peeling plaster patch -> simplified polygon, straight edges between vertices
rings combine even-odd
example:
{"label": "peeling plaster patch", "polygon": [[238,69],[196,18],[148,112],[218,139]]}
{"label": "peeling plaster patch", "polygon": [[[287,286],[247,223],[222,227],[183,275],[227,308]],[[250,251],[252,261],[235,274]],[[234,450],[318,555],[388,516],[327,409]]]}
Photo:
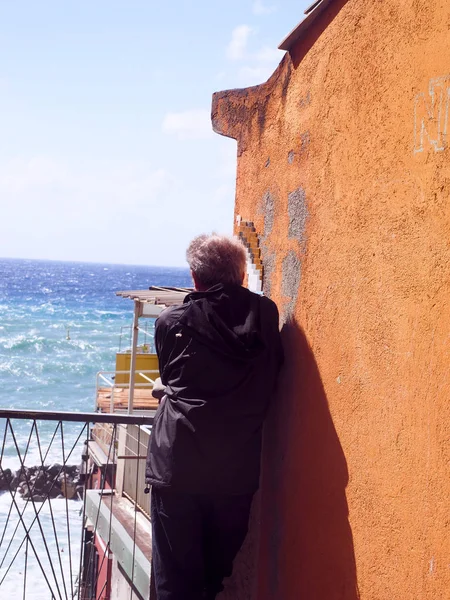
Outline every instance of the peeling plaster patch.
{"label": "peeling plaster patch", "polygon": [[266,162],[265,165],[266,168],[270,166],[270,157],[268,157]]}
{"label": "peeling plaster patch", "polygon": [[288,197],[288,211],[289,219],[288,234],[289,238],[293,238],[301,242],[305,242],[305,232],[306,222],[309,215],[306,202],[306,195],[304,189],[300,187],[296,190],[290,193]]}
{"label": "peeling plaster patch", "polygon": [[271,252],[266,249],[266,245],[265,244],[262,250],[263,274],[263,286],[262,288],[264,295],[270,298],[272,293],[272,276],[275,268],[276,256],[275,252]]}
{"label": "peeling plaster patch", "polygon": [[311,94],[309,90],[306,95],[302,96],[299,101],[299,104],[300,108],[304,108],[310,105],[311,101]]}
{"label": "peeling plaster patch", "polygon": [[450,74],[435,78],[429,80],[428,97],[423,93],[419,93],[415,98],[414,121],[414,155],[424,151],[425,146],[430,145],[434,150],[434,152],[442,152],[448,147],[447,140],[450,104],[448,99],[450,95]]}
{"label": "peeling plaster patch", "polygon": [[434,570],[434,559],[433,557],[430,561],[430,566],[429,570],[430,574],[432,574]]}
{"label": "peeling plaster patch", "polygon": [[305,152],[308,148],[310,144],[310,133],[311,132],[307,131],[300,135],[301,145],[301,152]]}
{"label": "peeling plaster patch", "polygon": [[271,297],[272,291],[272,276],[275,269],[276,259],[276,253],[270,250],[267,241],[273,229],[275,217],[275,198],[268,190],[264,195],[260,203],[258,211],[259,214],[264,216],[264,223],[262,235],[260,237],[261,243],[260,243],[262,263],[263,265],[263,292],[266,296]]}
{"label": "peeling plaster patch", "polygon": [[255,106],[257,114],[257,121],[261,135],[263,131],[266,123],[268,106],[270,99],[270,95],[267,95],[263,101],[258,101]]}
{"label": "peeling plaster patch", "polygon": [[301,279],[301,263],[297,253],[291,250],[284,259],[282,265],[282,292],[284,296],[296,299],[298,294],[298,289]]}
{"label": "peeling plaster patch", "polygon": [[295,154],[293,150],[291,150],[288,154],[288,163],[291,164],[292,164],[294,160]]}
{"label": "peeling plaster patch", "polygon": [[289,61],[287,70],[285,72],[284,80],[282,84],[282,90],[281,92],[282,96],[282,100],[285,101],[286,99],[291,76],[292,66],[291,61],[290,63]]}
{"label": "peeling plaster patch", "polygon": [[301,279],[301,262],[297,253],[291,250],[284,259],[282,265],[282,294],[290,299],[285,306],[283,312],[283,322],[286,322],[292,314],[297,301]]}
{"label": "peeling plaster patch", "polygon": [[265,241],[271,232],[274,224],[275,210],[275,200],[269,190],[263,197],[260,206],[258,213],[264,215],[264,229],[262,239]]}

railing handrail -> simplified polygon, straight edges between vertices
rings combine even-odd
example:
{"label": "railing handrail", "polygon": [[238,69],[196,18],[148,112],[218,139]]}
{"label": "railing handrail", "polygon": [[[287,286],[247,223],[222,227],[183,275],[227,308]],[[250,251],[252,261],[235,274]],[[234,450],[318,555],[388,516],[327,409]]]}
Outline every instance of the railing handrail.
{"label": "railing handrail", "polygon": [[[146,380],[154,387],[155,385],[155,381],[148,377],[142,372],[139,372],[139,375]],[[138,385],[140,384],[136,384],[134,385]],[[146,384],[141,384],[144,385]]]}
{"label": "railing handrail", "polygon": [[[130,382],[123,382],[117,383],[115,379],[115,375],[126,375],[130,376],[130,370],[98,371],[96,375],[96,386],[95,409],[98,409],[99,403],[99,394],[101,389],[109,389],[111,390],[109,411],[111,415],[115,409],[114,402],[114,394],[116,390],[130,389]],[[144,381],[143,383],[136,381],[132,384],[134,389],[152,390],[156,382],[152,378],[147,376],[146,374],[154,375],[159,375],[159,369],[136,369],[135,374],[141,377]]]}
{"label": "railing handrail", "polygon": [[[101,374],[105,375],[112,374],[110,375],[121,374],[129,374],[131,370],[127,369],[129,370],[123,370],[103,371],[99,371],[98,370],[97,375]],[[159,369],[151,369],[153,370],[145,369],[137,369],[136,368],[135,373],[139,374],[140,373],[159,373]]]}
{"label": "railing handrail", "polygon": [[116,424],[153,425],[153,416],[135,415],[115,413],[84,412],[52,411],[36,410],[6,409],[0,408],[0,418],[12,419],[33,420],[63,421],[85,423],[109,423]]}

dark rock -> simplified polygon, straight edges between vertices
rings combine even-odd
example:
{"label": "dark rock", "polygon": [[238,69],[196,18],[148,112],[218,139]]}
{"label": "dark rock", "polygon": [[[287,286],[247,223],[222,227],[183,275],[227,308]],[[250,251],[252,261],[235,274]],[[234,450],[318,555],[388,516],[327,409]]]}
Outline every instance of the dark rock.
{"label": "dark rock", "polygon": [[48,467],[47,468],[47,473],[48,473],[50,477],[55,478],[60,472],[63,466],[57,463],[54,463],[54,464]]}
{"label": "dark rock", "polygon": [[36,488],[42,487],[43,486],[47,483],[49,479],[47,474],[44,472],[40,472],[42,473],[37,474],[32,480]]}
{"label": "dark rock", "polygon": [[22,482],[17,488],[18,491],[21,496],[30,495],[33,489],[32,486],[29,487],[26,482]]}
{"label": "dark rock", "polygon": [[76,491],[76,487],[71,481],[67,480],[62,484],[62,492],[64,496],[68,499],[75,499],[77,496]]}
{"label": "dark rock", "polygon": [[13,475],[10,469],[4,469],[0,474],[0,491],[5,491],[9,489],[8,483],[10,484],[13,478]]}
{"label": "dark rock", "polygon": [[35,502],[41,502],[39,503],[45,502],[46,498],[47,497],[36,494],[33,494],[32,499]]}
{"label": "dark rock", "polygon": [[26,500],[40,498],[34,501],[41,502],[48,498],[53,499],[65,494],[68,498],[78,498],[77,490],[82,480],[81,472],[78,465],[67,465],[63,466],[57,463],[47,466],[42,466],[22,467],[14,473],[9,469],[5,469],[0,475],[0,492],[10,489],[16,491]]}
{"label": "dark rock", "polygon": [[15,490],[18,486],[22,480],[21,478],[23,474],[22,471],[18,470],[20,471],[15,472],[10,483],[11,487],[11,489]]}
{"label": "dark rock", "polygon": [[88,443],[85,441],[83,445],[83,449],[81,457],[83,462],[87,462],[89,457],[88,447]]}

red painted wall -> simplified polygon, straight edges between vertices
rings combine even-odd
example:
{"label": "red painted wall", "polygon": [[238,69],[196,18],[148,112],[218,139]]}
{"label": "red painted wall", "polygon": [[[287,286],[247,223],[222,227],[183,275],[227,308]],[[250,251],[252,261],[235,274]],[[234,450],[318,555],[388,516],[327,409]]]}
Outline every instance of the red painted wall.
{"label": "red painted wall", "polygon": [[101,600],[107,600],[110,598],[111,588],[111,580],[112,558],[106,547],[105,541],[101,539],[97,534],[95,537],[95,544],[98,554],[98,576],[96,590],[96,599]]}

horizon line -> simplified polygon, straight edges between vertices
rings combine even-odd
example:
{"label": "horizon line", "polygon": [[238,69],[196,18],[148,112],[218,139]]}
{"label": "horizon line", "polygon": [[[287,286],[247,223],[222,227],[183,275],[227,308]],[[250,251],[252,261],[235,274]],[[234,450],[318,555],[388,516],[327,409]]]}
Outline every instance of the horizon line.
{"label": "horizon line", "polygon": [[187,264],[183,265],[158,265],[127,263],[104,262],[94,261],[72,260],[39,258],[17,257],[0,257],[0,261],[5,261],[9,260],[14,261],[29,261],[44,262],[67,263],[84,264],[114,266],[122,266],[135,267],[176,269],[181,269],[189,271],[189,268]]}

